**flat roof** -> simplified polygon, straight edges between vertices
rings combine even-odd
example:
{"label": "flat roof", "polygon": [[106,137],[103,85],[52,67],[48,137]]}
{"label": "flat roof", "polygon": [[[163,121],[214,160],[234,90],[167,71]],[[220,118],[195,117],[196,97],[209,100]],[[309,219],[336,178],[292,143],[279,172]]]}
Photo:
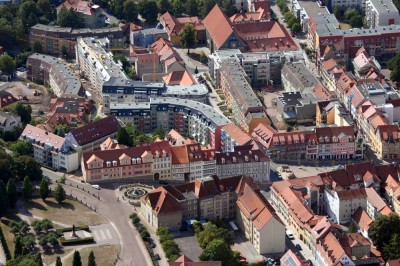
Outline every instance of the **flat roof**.
{"label": "flat roof", "polygon": [[313,16],[315,23],[317,32],[320,37],[323,36],[332,36],[341,35],[342,33],[339,28],[339,23],[334,14],[322,14],[320,15],[318,14]]}
{"label": "flat roof", "polygon": [[392,0],[368,0],[366,3],[367,6],[369,3],[380,13],[399,12],[394,4]]}
{"label": "flat roof", "polygon": [[326,15],[330,14],[326,6],[320,6],[317,2],[311,1],[307,1],[295,0],[293,1],[297,1],[302,8],[307,12],[308,16],[323,15],[325,14]]}

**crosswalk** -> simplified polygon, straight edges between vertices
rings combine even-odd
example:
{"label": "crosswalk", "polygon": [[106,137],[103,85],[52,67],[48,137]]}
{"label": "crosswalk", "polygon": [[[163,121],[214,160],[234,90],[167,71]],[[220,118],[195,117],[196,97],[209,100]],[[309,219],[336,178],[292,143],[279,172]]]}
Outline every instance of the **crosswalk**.
{"label": "crosswalk", "polygon": [[94,236],[95,241],[99,242],[103,241],[112,240],[113,238],[111,233],[109,229],[96,229],[98,230],[93,230],[93,232],[92,232]]}

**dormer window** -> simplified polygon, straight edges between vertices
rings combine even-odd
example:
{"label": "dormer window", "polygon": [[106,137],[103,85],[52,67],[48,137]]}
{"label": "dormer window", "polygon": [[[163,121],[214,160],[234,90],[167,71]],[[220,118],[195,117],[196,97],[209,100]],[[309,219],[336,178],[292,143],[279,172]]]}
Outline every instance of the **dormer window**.
{"label": "dormer window", "polygon": [[319,140],[319,142],[323,143],[324,141],[323,137],[320,137]]}
{"label": "dormer window", "polygon": [[117,161],[113,161],[113,166],[117,166]]}
{"label": "dormer window", "polygon": [[326,136],[325,138],[325,142],[329,142],[329,137]]}
{"label": "dormer window", "polygon": [[221,163],[224,164],[225,164],[225,158],[221,158]]}
{"label": "dormer window", "polygon": [[255,161],[258,161],[258,156],[257,155],[253,156],[255,157]]}
{"label": "dormer window", "polygon": [[137,163],[140,164],[141,162],[141,158],[137,158]]}
{"label": "dormer window", "polygon": [[337,137],[333,137],[332,141],[333,139],[333,142],[338,142],[338,138]]}
{"label": "dormer window", "polygon": [[245,161],[248,162],[249,160],[248,156],[246,154],[245,159]]}
{"label": "dormer window", "polygon": [[137,163],[135,158],[132,158],[132,164],[136,164]]}
{"label": "dormer window", "polygon": [[237,161],[236,157],[235,156],[232,158],[234,163],[238,162]]}
{"label": "dormer window", "polygon": [[110,167],[111,166],[111,162],[109,161],[106,162],[107,167]]}

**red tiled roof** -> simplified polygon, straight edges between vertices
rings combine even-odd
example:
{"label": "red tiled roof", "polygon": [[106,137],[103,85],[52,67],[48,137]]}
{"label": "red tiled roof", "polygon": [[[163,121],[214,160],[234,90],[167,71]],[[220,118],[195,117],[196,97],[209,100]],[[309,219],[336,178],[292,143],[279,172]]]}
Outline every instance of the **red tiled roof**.
{"label": "red tiled roof", "polygon": [[208,32],[212,38],[217,48],[221,47],[226,41],[232,33],[237,33],[233,26],[231,22],[218,6],[219,5],[215,5],[213,9],[207,15],[204,20],[204,24]]}
{"label": "red tiled roof", "polygon": [[79,145],[82,146],[88,143],[90,143],[96,140],[107,136],[117,132],[120,127],[120,124],[115,116],[112,115],[94,122],[88,125],[73,130],[68,134],[71,134]]}
{"label": "red tiled roof", "polygon": [[371,225],[373,221],[369,216],[363,209],[362,207],[359,207],[355,213],[352,216],[353,221],[357,224],[358,227],[366,231],[368,231],[370,226]]}
{"label": "red tiled roof", "polygon": [[376,211],[382,214],[387,214],[391,213],[391,211],[388,213],[388,209],[391,210],[390,209],[387,205],[383,200],[379,194],[371,187],[367,188],[365,188],[366,193],[368,202],[376,209]]}
{"label": "red tiled roof", "polygon": [[172,148],[171,146],[172,156],[172,164],[189,164],[189,159],[187,151],[185,146],[173,146]]}
{"label": "red tiled roof", "polygon": [[225,131],[227,135],[228,135],[239,145],[245,145],[251,142],[252,138],[238,126],[233,123],[229,123],[231,124],[227,124],[221,127],[221,130]]}
{"label": "red tiled roof", "polygon": [[193,76],[186,70],[181,70],[183,71],[173,71],[169,73],[162,78],[167,85],[174,85],[189,86],[195,84],[197,84],[197,82]]}
{"label": "red tiled roof", "polygon": [[67,10],[72,9],[76,12],[85,14],[86,15],[94,15],[96,10],[91,7],[94,5],[92,2],[81,0],[67,0],[60,6],[64,6]]}
{"label": "red tiled roof", "polygon": [[[320,141],[321,136],[323,139],[322,143],[334,143],[333,138],[333,137],[337,137],[339,140],[344,137],[349,138],[351,136],[352,140],[348,142],[354,142],[354,137],[355,133],[353,127],[351,126],[342,126],[338,127],[323,127],[315,128],[315,132],[317,136],[319,143]],[[329,140],[324,139],[328,136]]]}
{"label": "red tiled roof", "polygon": [[172,196],[164,187],[160,187],[156,189],[141,197],[141,201],[144,202],[149,203],[151,207],[154,214],[156,215],[173,213],[182,211],[182,208],[180,204],[177,199]]}
{"label": "red tiled roof", "polygon": [[322,64],[323,68],[327,71],[329,71],[333,69],[337,66],[337,62],[333,59],[329,59],[329,60],[323,62]]}
{"label": "red tiled roof", "polygon": [[292,250],[288,249],[288,251],[281,257],[280,261],[282,266],[307,266],[309,265],[307,261],[302,259],[293,252]]}
{"label": "red tiled roof", "polygon": [[390,260],[386,262],[386,266],[400,266],[400,259],[393,259],[395,260]]}
{"label": "red tiled roof", "polygon": [[382,141],[387,141],[390,139],[394,140],[398,140],[400,137],[400,129],[398,126],[394,125],[381,125],[377,127],[377,133]]}

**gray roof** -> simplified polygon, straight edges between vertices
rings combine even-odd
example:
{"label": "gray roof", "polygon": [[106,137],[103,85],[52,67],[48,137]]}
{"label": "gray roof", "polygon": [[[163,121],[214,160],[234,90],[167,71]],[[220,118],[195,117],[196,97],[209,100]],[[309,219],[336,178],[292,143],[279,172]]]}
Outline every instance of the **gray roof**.
{"label": "gray roof", "polygon": [[321,14],[322,15],[326,15],[330,14],[330,13],[327,8],[328,7],[322,6],[320,6],[317,1],[297,1],[302,8],[304,8],[304,9],[308,15],[309,16],[313,16]]}
{"label": "gray roof", "polygon": [[66,94],[79,95],[82,87],[81,83],[64,62],[59,59],[55,57],[36,53],[29,56],[28,60],[30,59],[42,61],[46,63],[51,66],[51,72],[58,77],[60,82],[64,82],[63,86],[64,92],[62,93]]}
{"label": "gray roof", "polygon": [[319,36],[319,37],[326,36],[338,36],[342,35],[342,33],[339,29],[339,23],[334,14],[327,14],[329,15],[322,14],[318,14],[313,16],[315,21],[316,29]]}
{"label": "gray roof", "polygon": [[145,88],[149,87],[150,88],[162,88],[166,85],[162,82],[156,82],[138,81],[122,78],[112,77],[107,81],[105,82],[103,86],[119,86],[135,88],[138,87]]}
{"label": "gray roof", "polygon": [[398,12],[398,11],[392,0],[368,0],[367,5],[368,3],[369,2],[379,13],[394,12]]}
{"label": "gray roof", "polygon": [[98,33],[103,33],[121,31],[121,28],[117,27],[107,28],[89,29],[91,28],[72,29],[71,27],[65,27],[53,26],[41,24],[37,24],[33,26],[30,28],[32,29],[40,30],[49,32],[66,33],[70,33],[71,35],[75,35],[93,33],[93,34]]}
{"label": "gray roof", "polygon": [[298,62],[294,63],[286,63],[282,69],[282,76],[284,76],[291,82],[295,89],[300,89],[298,90],[302,91],[306,88],[310,87],[314,87],[318,84],[318,80],[317,79],[309,69],[301,62]]}

